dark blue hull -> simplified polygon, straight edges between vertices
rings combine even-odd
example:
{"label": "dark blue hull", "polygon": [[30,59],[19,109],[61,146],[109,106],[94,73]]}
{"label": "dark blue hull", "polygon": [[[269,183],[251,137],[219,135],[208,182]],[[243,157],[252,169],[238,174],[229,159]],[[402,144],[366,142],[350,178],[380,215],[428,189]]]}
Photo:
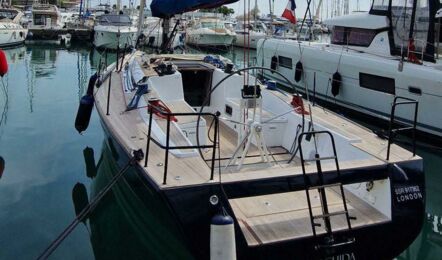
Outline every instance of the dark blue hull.
{"label": "dark blue hull", "polygon": [[[420,232],[423,224],[425,208],[425,184],[422,159],[402,163],[398,165],[403,171],[397,171],[393,165],[361,168],[352,170],[341,171],[343,184],[363,182],[389,178],[391,186],[392,210],[392,220],[382,224],[366,226],[361,228],[354,228],[350,234],[342,232],[336,235],[344,237],[350,235],[357,241],[350,246],[319,253],[315,247],[324,237],[287,240],[282,242],[249,247],[236,220],[235,225],[237,253],[238,259],[372,259],[391,259],[403,252],[414,240]],[[216,194],[230,215],[235,216],[229,205],[228,199],[303,190],[305,189],[304,177],[300,176],[284,177],[223,184],[224,194],[219,184],[192,186],[161,190],[152,179],[139,168],[131,174],[125,176],[125,180],[129,183],[140,198],[146,197],[146,193],[158,193],[156,197],[166,206],[168,212],[174,220],[175,227],[183,238],[187,248],[196,259],[210,259],[210,220],[217,211],[209,202],[210,196]],[[103,124],[107,137],[107,142],[114,154],[114,158],[121,167],[126,164],[129,158],[118,143],[113,139]],[[151,203],[147,199],[144,203]]]}

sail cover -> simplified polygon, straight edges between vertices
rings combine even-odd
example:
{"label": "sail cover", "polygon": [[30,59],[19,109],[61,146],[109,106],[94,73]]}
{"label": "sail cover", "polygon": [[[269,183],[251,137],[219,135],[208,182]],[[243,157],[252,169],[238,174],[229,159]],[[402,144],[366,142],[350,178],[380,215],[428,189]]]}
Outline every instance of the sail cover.
{"label": "sail cover", "polygon": [[198,9],[202,9],[215,8],[225,4],[235,3],[239,0],[153,0],[150,7],[152,12],[152,16],[162,18],[167,18],[171,17],[176,14],[181,14],[181,13],[193,11]]}

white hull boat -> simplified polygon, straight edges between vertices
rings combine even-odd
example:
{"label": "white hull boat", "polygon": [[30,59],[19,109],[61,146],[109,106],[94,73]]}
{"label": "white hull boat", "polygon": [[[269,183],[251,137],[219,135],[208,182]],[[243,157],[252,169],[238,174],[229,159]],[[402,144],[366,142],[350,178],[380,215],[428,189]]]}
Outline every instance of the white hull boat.
{"label": "white hull boat", "polygon": [[20,25],[20,20],[23,16],[23,13],[14,9],[0,9],[0,47],[5,47],[23,44],[27,36],[28,30],[24,28]]}
{"label": "white hull boat", "polygon": [[[408,43],[409,31],[402,28],[392,27],[386,11],[378,10],[375,5],[369,14],[361,14],[342,17],[328,22],[334,26],[331,44],[321,43],[305,43],[289,40],[267,39],[258,44],[257,63],[266,67],[272,67],[285,76],[292,79],[298,77],[297,85],[300,91],[307,92],[310,98],[316,97],[321,100],[386,120],[390,120],[392,105],[396,97],[403,97],[420,102],[417,117],[417,128],[422,131],[442,138],[442,117],[438,116],[436,111],[442,111],[442,64],[435,58],[433,46],[434,39],[425,40],[423,45],[418,39],[427,39],[425,28],[433,28],[429,22],[416,24],[417,29],[414,34],[415,43]],[[396,119],[403,124],[409,124],[413,121],[415,110],[413,106],[400,106],[396,112]],[[264,77],[275,80],[284,85],[281,78],[277,75],[269,72],[264,72]],[[428,8],[421,10],[417,9],[418,22],[427,17]],[[406,42],[399,41],[399,34],[406,35]],[[393,7],[393,12],[397,17],[404,17],[397,14],[400,10]],[[403,22],[401,18],[397,18],[400,24],[410,24],[408,20]],[[408,46],[401,50],[404,55],[400,55],[399,45]],[[297,77],[295,70],[299,71]],[[298,63],[302,64],[301,70]]]}
{"label": "white hull boat", "polygon": [[216,49],[227,49],[232,46],[233,43],[236,38],[236,34],[225,27],[224,23],[218,20],[212,19],[203,19],[199,21],[193,26],[186,31],[186,43],[192,45],[203,48]]}
{"label": "white hull boat", "polygon": [[23,44],[26,38],[27,34],[27,29],[25,29],[21,26],[18,24],[13,23],[9,22],[5,23],[6,22],[0,22],[0,47],[5,47],[18,45]]}
{"label": "white hull boat", "polygon": [[94,26],[94,46],[97,48],[114,50],[128,48],[135,45],[136,41],[137,29],[131,22],[129,16],[125,15],[112,15],[106,14],[98,17],[98,24]]}

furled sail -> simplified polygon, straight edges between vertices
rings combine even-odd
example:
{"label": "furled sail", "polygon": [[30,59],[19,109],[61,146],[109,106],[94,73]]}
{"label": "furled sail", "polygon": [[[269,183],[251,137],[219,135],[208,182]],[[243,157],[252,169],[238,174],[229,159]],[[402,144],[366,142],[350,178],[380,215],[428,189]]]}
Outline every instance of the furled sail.
{"label": "furled sail", "polygon": [[151,6],[152,16],[162,18],[168,18],[176,14],[180,14],[186,12],[193,11],[199,9],[215,8],[225,4],[235,3],[239,0],[152,0]]}

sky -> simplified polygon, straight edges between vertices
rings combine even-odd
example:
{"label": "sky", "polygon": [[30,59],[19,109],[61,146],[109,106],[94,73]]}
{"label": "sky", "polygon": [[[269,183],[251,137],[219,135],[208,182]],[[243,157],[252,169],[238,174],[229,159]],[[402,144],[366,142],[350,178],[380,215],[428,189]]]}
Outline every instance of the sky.
{"label": "sky", "polygon": [[[251,9],[255,4],[255,0],[240,0],[238,2],[228,5],[231,9],[232,7],[235,11],[234,17],[238,15],[243,14],[244,10],[244,2],[248,3],[250,1]],[[363,11],[368,11],[372,0],[350,0],[350,12],[355,11],[357,6],[357,2],[359,2],[360,10]],[[275,15],[280,16],[285,8],[287,4],[288,0],[271,0],[274,4],[274,9]],[[307,4],[307,0],[295,0],[296,6],[297,4],[297,9],[295,10],[297,17],[303,17]],[[269,0],[256,0],[261,13],[269,13]],[[129,1],[133,1],[135,6],[139,4],[140,0],[121,0],[122,5],[129,5]],[[325,10],[327,5],[331,6],[332,0],[323,0],[323,10]],[[96,5],[101,1],[101,3],[105,3],[109,1],[109,0],[92,0],[92,5]],[[146,0],[146,3],[149,7],[152,0]],[[312,0],[312,3],[319,3],[319,0]],[[110,0],[111,3],[112,4],[116,2],[116,0]],[[325,16],[325,11],[323,13]]]}

